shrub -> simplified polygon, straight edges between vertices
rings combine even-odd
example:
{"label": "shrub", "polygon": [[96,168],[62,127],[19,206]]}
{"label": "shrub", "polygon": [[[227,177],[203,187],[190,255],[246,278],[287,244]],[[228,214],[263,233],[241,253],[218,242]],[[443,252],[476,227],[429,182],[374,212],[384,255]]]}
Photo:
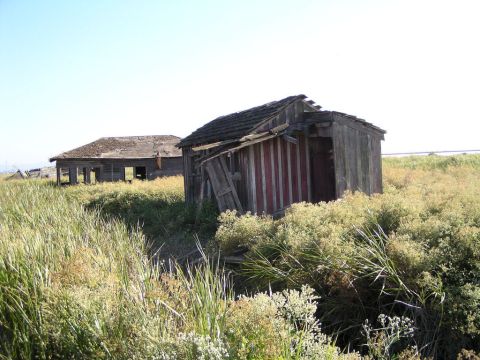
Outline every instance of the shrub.
{"label": "shrub", "polygon": [[220,225],[217,230],[215,238],[221,250],[229,253],[233,253],[243,247],[247,248],[249,245],[258,244],[268,240],[270,236],[274,233],[273,222],[270,217],[258,217],[248,213],[240,217],[236,211],[228,211],[227,211],[219,215],[219,219]]}
{"label": "shrub", "polygon": [[[374,320],[381,312],[393,317],[407,315],[412,318],[418,330],[414,339],[424,355],[444,354],[451,358],[463,348],[477,348],[480,341],[478,315],[478,282],[480,278],[480,194],[478,184],[480,173],[479,156],[454,160],[431,158],[418,160],[413,166],[410,160],[386,160],[384,170],[384,194],[368,197],[360,193],[347,193],[342,199],[328,203],[310,204],[303,203],[291,205],[283,218],[276,220],[248,215],[246,220],[237,216],[221,217],[217,240],[222,244],[235,244],[234,248],[243,247],[247,249],[247,262],[243,264],[242,273],[249,277],[253,288],[262,290],[270,286],[277,290],[309,284],[322,296],[317,314],[328,332],[335,335],[343,345],[359,345],[364,341],[358,332],[365,319]],[[241,236],[247,231],[236,231],[247,221],[253,232],[247,236]],[[227,255],[232,247],[220,246]]]}

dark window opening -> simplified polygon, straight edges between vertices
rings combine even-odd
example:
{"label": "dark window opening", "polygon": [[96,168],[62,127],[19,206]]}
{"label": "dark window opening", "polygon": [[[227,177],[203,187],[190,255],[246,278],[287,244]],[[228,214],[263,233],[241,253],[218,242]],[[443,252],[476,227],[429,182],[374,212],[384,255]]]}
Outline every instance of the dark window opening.
{"label": "dark window opening", "polygon": [[315,202],[336,200],[336,196],[335,175],[334,166],[333,145],[332,138],[328,137],[317,137],[309,139],[311,172],[312,196],[312,200]]}
{"label": "dark window opening", "polygon": [[135,179],[144,180],[146,179],[146,167],[142,166],[139,166],[135,167],[134,177]]}
{"label": "dark window opening", "polygon": [[94,169],[93,167],[94,179],[94,183],[100,182],[102,181],[101,176],[101,168],[99,167],[95,167]]}

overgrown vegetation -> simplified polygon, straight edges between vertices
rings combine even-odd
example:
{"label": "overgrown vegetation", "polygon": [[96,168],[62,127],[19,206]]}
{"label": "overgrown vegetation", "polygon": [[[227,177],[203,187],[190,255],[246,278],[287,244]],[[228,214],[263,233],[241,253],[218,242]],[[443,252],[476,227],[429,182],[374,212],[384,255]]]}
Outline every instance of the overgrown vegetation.
{"label": "overgrown vegetation", "polygon": [[107,182],[94,185],[82,185],[70,186],[65,189],[68,195],[84,204],[87,209],[98,210],[103,217],[107,219],[115,218],[120,220],[131,228],[140,227],[149,245],[149,249],[161,257],[173,256],[180,257],[196,248],[195,241],[197,239],[204,243],[213,236],[216,230],[218,213],[212,203],[205,203],[200,212],[193,207],[185,207],[183,188],[183,176],[173,176],[152,181],[135,181],[131,184],[122,182],[112,183]]}
{"label": "overgrown vegetation", "polygon": [[[368,197],[360,193],[350,194],[337,202],[314,204],[297,204],[288,210],[285,217],[278,220],[250,215],[239,217],[233,212],[222,213],[215,240],[225,255],[244,248],[248,260],[239,271],[251,279],[252,289],[261,290],[270,286],[274,289],[297,288],[306,285],[313,287],[321,297],[317,314],[325,330],[345,346],[354,346],[380,358],[391,356],[412,345],[427,357],[455,358],[462,348],[480,351],[480,156],[463,155],[454,157],[431,156],[411,159],[389,159],[384,162],[384,194]],[[375,336],[366,337],[364,329],[367,321],[382,330],[386,326],[376,319],[383,314],[392,318],[403,317],[413,320],[413,332],[385,348],[388,331],[372,332]],[[371,345],[368,350],[363,344]]]}
{"label": "overgrown vegetation", "polygon": [[[200,210],[184,207],[182,178],[176,177],[147,182],[109,183],[59,188],[44,180],[0,181],[0,358],[11,359],[99,358],[133,359],[313,359],[360,358],[362,354],[370,359],[417,359],[421,357],[474,359],[480,350],[480,155],[451,157],[430,156],[384,160],[384,194],[368,197],[358,193],[346,195],[344,199],[326,204],[295,204],[282,219],[227,212],[218,216],[211,203]],[[179,256],[197,246],[196,238],[204,243],[210,238],[211,260],[221,251],[224,256],[244,250],[248,261],[234,271],[250,281],[248,294],[235,295],[229,271],[223,269],[219,260],[202,262],[195,266],[179,266],[174,262],[165,268],[155,255],[172,253]]]}
{"label": "overgrown vegetation", "polygon": [[[102,213],[105,209],[89,206],[93,198],[107,196],[109,186],[121,195],[108,194],[108,198],[128,199],[133,191],[138,191],[140,199],[152,184],[136,184],[136,190],[128,189],[120,184],[97,187],[73,187],[62,189],[52,186],[47,181],[22,181],[0,182],[0,358],[11,359],[208,359],[334,359],[343,357],[329,338],[319,332],[319,326],[314,316],[315,300],[311,289],[292,290],[274,294],[258,294],[253,297],[235,298],[226,273],[217,264],[207,261],[193,268],[174,265],[171,271],[166,271],[146,255],[145,239],[140,226],[132,229],[124,217],[115,218]],[[155,196],[163,201],[176,200],[177,190],[164,187]]]}

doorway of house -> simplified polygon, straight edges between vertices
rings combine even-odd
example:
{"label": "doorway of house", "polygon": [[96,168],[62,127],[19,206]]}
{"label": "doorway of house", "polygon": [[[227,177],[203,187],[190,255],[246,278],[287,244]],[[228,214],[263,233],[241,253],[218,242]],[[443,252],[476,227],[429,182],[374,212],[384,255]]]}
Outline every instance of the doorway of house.
{"label": "doorway of house", "polygon": [[142,166],[139,166],[135,167],[134,177],[135,179],[144,180],[146,179],[146,167]]}
{"label": "doorway of house", "polygon": [[101,172],[101,168],[99,167],[95,167],[93,168],[94,178],[94,182],[95,184],[100,182],[102,181]]}
{"label": "doorway of house", "polygon": [[333,143],[331,137],[315,137],[309,139],[311,173],[312,195],[312,200],[315,202],[336,200],[335,176],[333,152]]}

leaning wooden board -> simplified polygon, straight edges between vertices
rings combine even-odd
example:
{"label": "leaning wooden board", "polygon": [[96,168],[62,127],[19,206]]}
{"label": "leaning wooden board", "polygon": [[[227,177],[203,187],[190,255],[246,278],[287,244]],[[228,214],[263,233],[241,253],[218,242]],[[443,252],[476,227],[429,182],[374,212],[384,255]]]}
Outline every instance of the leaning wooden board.
{"label": "leaning wooden board", "polygon": [[210,160],[206,161],[205,166],[207,172],[212,185],[213,192],[217,200],[218,206],[220,211],[224,211],[229,209],[243,212],[242,206],[239,199],[229,171],[226,164],[224,157],[220,156],[221,157],[215,157]]}

